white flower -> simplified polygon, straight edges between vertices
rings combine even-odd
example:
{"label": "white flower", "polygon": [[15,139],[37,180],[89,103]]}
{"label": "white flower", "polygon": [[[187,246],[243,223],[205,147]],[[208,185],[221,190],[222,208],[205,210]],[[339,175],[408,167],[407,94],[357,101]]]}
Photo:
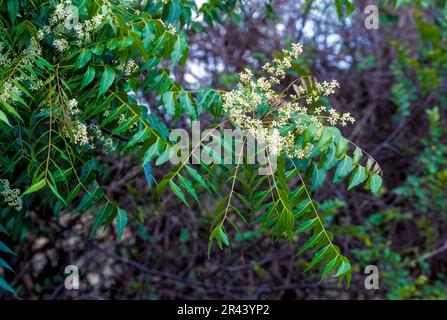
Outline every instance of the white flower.
{"label": "white flower", "polygon": [[53,41],[53,46],[60,52],[64,52],[68,47],[68,41],[62,38],[61,38]]}

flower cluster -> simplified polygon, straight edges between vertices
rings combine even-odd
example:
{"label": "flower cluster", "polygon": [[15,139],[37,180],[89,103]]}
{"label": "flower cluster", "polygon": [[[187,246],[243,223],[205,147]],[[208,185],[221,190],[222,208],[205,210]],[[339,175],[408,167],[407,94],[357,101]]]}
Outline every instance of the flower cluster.
{"label": "flower cluster", "polygon": [[10,63],[11,59],[10,54],[9,52],[5,50],[5,46],[3,42],[0,42],[0,66],[4,66]]}
{"label": "flower cluster", "polygon": [[104,136],[102,132],[97,125],[93,124],[87,125],[80,120],[80,116],[82,112],[78,107],[78,101],[75,99],[70,99],[66,104],[64,111],[66,119],[65,136],[71,140],[73,144],[82,146],[92,150],[95,146],[100,145],[104,153],[115,150],[112,138]]}
{"label": "flower cluster", "polygon": [[[38,39],[40,40],[44,39],[45,35],[49,34],[58,35],[53,41],[53,45],[57,51],[62,52],[66,51],[69,46],[68,38],[70,33],[74,31],[75,33],[76,42],[79,46],[89,44],[92,40],[92,36],[96,30],[100,27],[104,19],[103,14],[98,14],[88,20],[81,22],[79,20],[78,8],[73,5],[71,0],[65,0],[57,5],[49,20],[49,25],[47,25],[38,31]],[[108,6],[107,1],[102,5]]]}
{"label": "flower cluster", "polygon": [[[33,91],[38,89],[43,85],[43,81],[41,79],[37,79],[33,73],[29,73],[25,77],[24,73],[14,73],[4,83],[0,85],[1,89],[0,97],[0,101],[3,101],[13,105],[18,101],[23,94],[21,88],[25,87]],[[32,57],[41,55],[42,49],[40,45],[36,39],[32,38],[31,39],[27,46],[23,51],[19,52],[7,51],[4,43],[0,41],[0,66],[4,66],[15,63],[16,69],[19,64],[21,66],[28,66],[32,68],[33,61]],[[21,59],[16,59],[19,55]]]}
{"label": "flower cluster", "polygon": [[125,76],[130,76],[137,71],[138,71],[139,68],[136,62],[132,59],[131,59],[127,61],[123,68],[123,69]]}
{"label": "flower cluster", "polygon": [[2,88],[2,92],[0,95],[0,100],[6,102],[12,97],[15,95],[20,95],[21,93],[20,89],[11,82],[7,81],[5,83],[4,81]]}
{"label": "flower cluster", "polygon": [[266,148],[270,155],[275,156],[285,153],[288,157],[302,159],[310,157],[314,148],[311,143],[297,144],[298,139],[312,124],[316,129],[316,138],[320,135],[326,121],[331,125],[353,123],[354,119],[349,113],[341,114],[331,108],[327,111],[325,106],[314,106],[321,96],[327,96],[334,93],[339,84],[336,80],[329,82],[316,82],[311,86],[294,86],[297,95],[290,95],[288,100],[284,92],[279,93],[274,89],[286,76],[287,70],[291,67],[293,59],[297,58],[304,52],[301,44],[292,44],[291,49],[282,51],[282,58],[275,58],[272,63],[265,63],[262,68],[267,75],[256,79],[251,71],[247,69],[240,73],[240,81],[235,89],[225,94],[223,108],[229,119],[233,125],[247,131],[252,135]]}
{"label": "flower cluster", "polygon": [[22,200],[20,197],[21,193],[19,189],[11,189],[9,180],[4,179],[0,179],[0,185],[1,189],[0,193],[3,197],[6,204],[17,211],[21,210],[23,205]]}

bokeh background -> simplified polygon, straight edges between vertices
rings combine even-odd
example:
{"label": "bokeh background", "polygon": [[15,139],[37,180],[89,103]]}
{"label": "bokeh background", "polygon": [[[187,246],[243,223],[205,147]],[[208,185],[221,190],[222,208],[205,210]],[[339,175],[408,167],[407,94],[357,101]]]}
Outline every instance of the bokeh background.
{"label": "bokeh background", "polygon": [[[135,167],[132,158],[99,157],[97,165],[107,168],[100,184],[122,205],[133,208],[123,241],[117,242],[113,227],[102,231],[92,239],[88,239],[94,214],[77,216],[67,213],[58,217],[38,209],[30,212],[18,241],[20,256],[10,262],[18,272],[10,282],[19,291],[18,298],[35,299],[445,299],[447,292],[447,128],[447,1],[430,0],[402,1],[397,9],[383,1],[354,1],[358,7],[349,17],[339,20],[332,0],[298,0],[253,1],[221,1],[222,11],[215,11],[204,1],[196,2],[206,13],[221,15],[221,23],[210,26],[200,20],[189,32],[190,56],[184,68],[175,71],[176,79],[190,89],[211,87],[229,90],[238,79],[238,73],[247,66],[256,71],[290,42],[303,42],[305,54],[294,64],[289,80],[313,73],[320,81],[338,79],[342,88],[329,99],[334,108],[354,115],[358,122],[343,129],[346,136],[371,154],[380,164],[384,173],[384,186],[376,196],[360,188],[348,192],[344,186],[327,183],[316,196],[326,221],[344,253],[352,260],[354,272],[351,286],[347,289],[330,279],[318,284],[320,270],[303,274],[303,264],[310,256],[294,256],[302,241],[291,243],[257,235],[249,225],[238,234],[231,232],[232,246],[223,251],[213,249],[208,259],[207,242],[215,201],[203,193],[201,206],[185,207],[171,194],[158,201],[149,191],[141,167]],[[78,265],[81,275],[80,290],[67,291],[64,287],[64,267],[71,264]],[[366,290],[364,269],[367,265],[376,265],[380,271],[380,290]],[[364,8],[369,4],[378,5],[380,17],[379,30],[369,30],[365,26]],[[154,171],[155,178],[162,176],[162,172]]]}

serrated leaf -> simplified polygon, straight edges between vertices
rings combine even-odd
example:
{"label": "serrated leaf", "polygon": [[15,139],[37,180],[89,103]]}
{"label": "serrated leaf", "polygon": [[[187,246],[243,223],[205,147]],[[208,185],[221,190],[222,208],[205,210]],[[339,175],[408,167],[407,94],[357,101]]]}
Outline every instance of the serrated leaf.
{"label": "serrated leaf", "polygon": [[317,145],[318,149],[322,152],[328,148],[332,143],[333,142],[333,138],[332,131],[328,128],[327,127],[323,128],[323,129]]}
{"label": "serrated leaf", "polygon": [[179,174],[178,177],[180,184],[199,204],[200,202],[196,193],[190,181],[189,181],[185,178]]}
{"label": "serrated leaf", "polygon": [[16,255],[7,245],[0,241],[0,251],[2,251],[12,255]]}
{"label": "serrated leaf", "polygon": [[1,276],[0,279],[0,288],[1,288],[12,293],[15,293],[15,291]]}
{"label": "serrated leaf", "polygon": [[177,196],[177,197],[189,207],[189,205],[181,189],[171,180],[169,180],[169,185],[171,189]]}
{"label": "serrated leaf", "polygon": [[45,186],[47,182],[46,179],[43,179],[35,183],[26,190],[23,194],[24,195],[25,195],[36,192],[41,189]]}
{"label": "serrated leaf", "polygon": [[320,231],[319,233],[315,233],[312,237],[308,239],[306,243],[301,247],[297,254],[298,255],[302,254],[302,253],[318,244],[324,236],[324,231]]}
{"label": "serrated leaf", "polygon": [[358,185],[362,183],[367,179],[368,175],[365,168],[363,166],[359,166],[352,174],[352,175],[350,179],[348,190],[349,190]]}
{"label": "serrated leaf", "polygon": [[189,166],[186,166],[186,168],[191,177],[195,180],[206,189],[209,191],[210,191],[205,181],[199,173],[193,168]]}
{"label": "serrated leaf", "polygon": [[338,159],[336,157],[335,153],[336,153],[334,145],[332,144],[328,149],[328,150],[324,158],[323,159],[322,167],[326,170],[330,170],[331,169],[338,163]]}
{"label": "serrated leaf", "polygon": [[92,54],[91,50],[87,49],[86,49],[79,54],[75,63],[75,65],[77,69],[80,69],[86,65],[90,60],[92,56]]}
{"label": "serrated leaf", "polygon": [[322,168],[318,168],[316,164],[314,162],[313,167],[314,165],[312,173],[311,185],[310,187],[312,190],[316,190],[321,187],[325,180],[326,180],[327,174],[326,170],[325,170]]}
{"label": "serrated leaf", "polygon": [[118,209],[118,211],[116,219],[116,227],[119,241],[120,240],[121,240],[125,228],[126,228],[128,220],[128,215],[126,211],[122,209]]}
{"label": "serrated leaf", "polygon": [[92,238],[96,233],[99,227],[112,216],[113,216],[117,209],[117,207],[111,203],[109,202],[104,206],[102,207],[96,215],[95,218],[89,238]]}
{"label": "serrated leaf", "polygon": [[105,66],[103,74],[102,74],[99,86],[97,97],[99,97],[105,93],[113,83],[115,79],[115,71],[113,67],[106,65],[108,66]]}
{"label": "serrated leaf", "polygon": [[160,140],[161,139],[157,139],[148,149],[145,153],[144,155],[143,162],[143,166],[145,165],[155,158],[159,153],[159,149],[161,145]]}
{"label": "serrated leaf", "polygon": [[90,66],[86,69],[88,70],[84,73],[82,82],[80,90],[86,87],[87,85],[91,83],[95,76],[95,68],[91,66]]}
{"label": "serrated leaf", "polygon": [[136,134],[132,136],[131,140],[127,143],[126,147],[125,147],[126,149],[134,146],[139,143],[143,142],[144,140],[149,138],[151,135],[150,129],[146,128],[144,128],[136,133]]}
{"label": "serrated leaf", "polygon": [[104,196],[105,192],[104,190],[98,187],[97,186],[93,192],[87,192],[82,199],[75,212],[79,212],[84,211],[88,209],[96,203]]}
{"label": "serrated leaf", "polygon": [[0,258],[0,267],[4,267],[2,268],[7,269],[11,271],[11,272],[15,272],[14,271],[12,268],[4,259]]}
{"label": "serrated leaf", "polygon": [[351,172],[353,163],[352,158],[346,155],[337,167],[334,177],[334,182],[337,183],[341,181]]}
{"label": "serrated leaf", "polygon": [[356,147],[356,148],[353,155],[353,165],[358,164],[361,159],[363,155],[363,153],[360,148]]}
{"label": "serrated leaf", "polygon": [[371,191],[374,193],[378,192],[380,190],[382,183],[382,179],[380,175],[376,174],[372,175],[374,176],[371,176],[369,184],[370,186]]}
{"label": "serrated leaf", "polygon": [[171,91],[167,91],[169,92],[165,92],[162,97],[164,109],[165,109],[168,115],[173,116],[175,115],[175,93]]}
{"label": "serrated leaf", "polygon": [[347,259],[342,259],[341,265],[340,266],[337,271],[337,273],[333,276],[337,278],[351,271],[351,266]]}
{"label": "serrated leaf", "polygon": [[342,137],[340,137],[338,142],[336,145],[336,157],[339,159],[341,159],[346,153],[349,147],[349,142],[346,138]]}
{"label": "serrated leaf", "polygon": [[317,223],[319,218],[314,218],[307,220],[301,224],[299,228],[297,229],[297,233],[301,233],[305,232],[309,230],[314,227]]}
{"label": "serrated leaf", "polygon": [[174,66],[175,65],[184,57],[184,56],[187,51],[188,45],[187,41],[182,36],[178,35],[177,36],[176,41],[173,47],[173,49],[171,55],[171,60]]}
{"label": "serrated leaf", "polygon": [[0,110],[0,120],[7,124],[7,125],[11,127],[11,125],[6,115],[3,111]]}
{"label": "serrated leaf", "polygon": [[221,228],[219,228],[219,232],[220,238],[221,238],[223,243],[227,246],[229,246],[229,240],[227,235],[223,229]]}
{"label": "serrated leaf", "polygon": [[312,268],[318,263],[325,258],[326,254],[328,254],[332,248],[332,244],[328,244],[317,252],[316,254],[305,271],[306,272]]}
{"label": "serrated leaf", "polygon": [[328,277],[330,273],[337,265],[339,261],[339,255],[337,255],[327,263],[325,267],[321,277],[320,282],[324,280]]}
{"label": "serrated leaf", "polygon": [[159,166],[165,163],[171,159],[173,150],[171,146],[167,146],[166,148],[160,155],[157,159],[155,165],[158,166]]}
{"label": "serrated leaf", "polygon": [[180,95],[179,99],[181,104],[183,108],[186,112],[192,119],[197,119],[198,115],[198,113],[192,101],[187,92],[182,92]]}

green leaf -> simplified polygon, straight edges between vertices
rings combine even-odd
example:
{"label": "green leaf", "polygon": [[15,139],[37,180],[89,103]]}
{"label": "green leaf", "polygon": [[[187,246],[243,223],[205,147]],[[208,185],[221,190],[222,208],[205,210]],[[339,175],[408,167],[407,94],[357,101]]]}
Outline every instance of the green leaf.
{"label": "green leaf", "polygon": [[171,180],[169,180],[169,185],[172,191],[177,195],[179,199],[183,202],[189,207],[189,205],[183,193],[179,187]]}
{"label": "green leaf", "polygon": [[332,270],[336,267],[339,262],[339,254],[332,259],[327,264],[325,267],[321,277],[320,282],[327,278]]}
{"label": "green leaf", "polygon": [[192,185],[191,182],[179,174],[178,177],[180,184],[199,204],[200,202],[197,195],[195,190]]}
{"label": "green leaf", "polygon": [[228,237],[226,233],[223,229],[222,226],[220,229],[219,227],[219,232],[220,238],[221,238],[223,243],[227,246],[229,246],[229,241]]}
{"label": "green leaf", "polygon": [[334,177],[334,182],[337,183],[341,181],[351,172],[352,168],[353,162],[352,158],[346,155],[337,167]]}
{"label": "green leaf", "polygon": [[15,291],[1,276],[0,278],[0,288],[1,288],[8,291],[12,293],[15,293]]}
{"label": "green leaf", "polygon": [[90,60],[92,56],[92,54],[91,50],[87,49],[86,49],[79,54],[75,63],[75,65],[77,69],[80,69],[86,65]]}
{"label": "green leaf", "polygon": [[125,148],[126,149],[131,147],[137,144],[142,142],[146,139],[148,139],[151,135],[151,130],[148,128],[144,128],[136,133],[127,144]]}
{"label": "green leaf", "polygon": [[128,215],[126,211],[122,209],[118,209],[118,211],[116,219],[116,227],[118,235],[118,239],[121,240],[125,228],[126,228],[128,220]]}
{"label": "green leaf", "polygon": [[101,78],[99,86],[99,89],[97,97],[99,97],[104,94],[113,83],[115,78],[115,71],[113,67],[109,66],[105,66],[104,71]]}
{"label": "green leaf", "polygon": [[7,10],[9,15],[10,21],[14,24],[18,14],[19,10],[19,1],[17,0],[8,0],[7,5]]}
{"label": "green leaf", "polygon": [[4,259],[0,258],[0,267],[2,267],[11,271],[11,272],[15,272],[14,271],[11,267]]}
{"label": "green leaf", "polygon": [[171,159],[172,153],[173,150],[171,146],[167,146],[166,148],[160,155],[156,161],[155,165],[158,166],[159,166],[165,163]]}
{"label": "green leaf", "polygon": [[333,137],[332,130],[329,130],[331,129],[326,127],[324,128],[323,129],[320,138],[317,145],[318,149],[322,152],[328,148],[332,143],[333,141]]}
{"label": "green leaf", "polygon": [[8,235],[8,234],[7,230],[4,228],[4,226],[0,224],[0,233],[4,233],[4,234]]}
{"label": "green leaf", "polygon": [[350,179],[348,190],[349,190],[365,181],[367,179],[368,175],[366,170],[363,166],[359,166],[353,173]]}
{"label": "green leaf", "polygon": [[314,162],[313,167],[311,184],[310,188],[313,190],[316,190],[321,187],[325,180],[326,180],[327,174],[326,170],[325,170],[322,168],[318,168],[316,164]]}
{"label": "green leaf", "polygon": [[12,126],[9,121],[6,115],[3,111],[0,110],[0,120],[2,121],[11,127]]}
{"label": "green leaf", "polygon": [[191,177],[195,180],[206,189],[209,191],[210,191],[205,181],[202,177],[193,167],[187,166],[186,167],[186,168]]}
{"label": "green leaf", "polygon": [[321,232],[316,233],[310,238],[307,241],[300,249],[297,254],[298,255],[302,254],[302,253],[320,243],[320,242],[324,237],[325,234],[324,231],[319,231]]}
{"label": "green leaf", "polygon": [[327,254],[332,250],[332,246],[333,245],[329,244],[327,245],[318,251],[308,266],[305,271],[306,272],[309,270],[322,260],[323,260],[326,255]]}
{"label": "green leaf", "polygon": [[335,277],[339,277],[351,271],[351,266],[349,262],[346,258],[342,258],[342,262],[337,272],[334,276]]}
{"label": "green leaf", "polygon": [[354,152],[353,159],[353,163],[354,165],[358,164],[361,159],[363,155],[363,153],[359,147],[356,147],[355,151]]}
{"label": "green leaf", "polygon": [[91,83],[95,76],[95,68],[91,66],[90,65],[85,73],[84,73],[82,82],[80,90],[81,89],[82,89],[87,86],[87,85]]}
{"label": "green leaf", "polygon": [[171,60],[174,66],[175,65],[184,57],[184,56],[187,51],[188,47],[188,43],[187,42],[184,38],[183,36],[177,35],[177,38],[175,43],[173,47],[173,50],[171,54]]}
{"label": "green leaf", "polygon": [[46,179],[42,179],[31,186],[22,194],[24,195],[36,192],[45,186],[47,182]]}
{"label": "green leaf", "polygon": [[349,142],[346,138],[342,137],[341,136],[336,146],[336,157],[339,159],[343,158],[343,157],[346,153],[349,147]]}
{"label": "green leaf", "polygon": [[96,233],[98,229],[104,222],[108,220],[116,214],[117,207],[111,203],[109,202],[104,206],[102,207],[96,215],[95,218],[89,238],[92,238]]}
{"label": "green leaf", "polygon": [[162,97],[164,109],[165,109],[168,115],[173,116],[175,115],[175,93],[171,91],[167,91],[169,92],[165,92]]}
{"label": "green leaf", "polygon": [[143,166],[145,165],[157,156],[159,153],[160,145],[161,147],[160,139],[157,139],[148,149],[145,153],[143,160]]}
{"label": "green leaf", "polygon": [[336,154],[335,148],[336,147],[332,144],[329,148],[324,158],[323,159],[322,167],[326,170],[330,170],[331,169],[338,163],[338,159],[336,157],[335,152]]}
{"label": "green leaf", "polygon": [[182,92],[180,95],[179,99],[181,104],[183,108],[188,114],[193,119],[197,119],[198,115],[197,111],[195,107],[192,102],[192,101],[187,92]]}
{"label": "green leaf", "polygon": [[306,221],[302,223],[298,229],[297,228],[297,233],[301,233],[307,231],[312,228],[317,224],[319,218],[313,218],[311,219]]}
{"label": "green leaf", "polygon": [[95,204],[105,195],[105,191],[101,188],[97,186],[93,192],[87,192],[76,209],[76,212],[79,212],[84,211],[88,209]]}
{"label": "green leaf", "polygon": [[0,251],[2,251],[12,255],[16,255],[7,245],[0,241]]}
{"label": "green leaf", "polygon": [[370,179],[369,183],[371,191],[374,193],[378,192],[381,187],[382,183],[382,179],[380,175],[376,174],[375,174],[371,176]]}

